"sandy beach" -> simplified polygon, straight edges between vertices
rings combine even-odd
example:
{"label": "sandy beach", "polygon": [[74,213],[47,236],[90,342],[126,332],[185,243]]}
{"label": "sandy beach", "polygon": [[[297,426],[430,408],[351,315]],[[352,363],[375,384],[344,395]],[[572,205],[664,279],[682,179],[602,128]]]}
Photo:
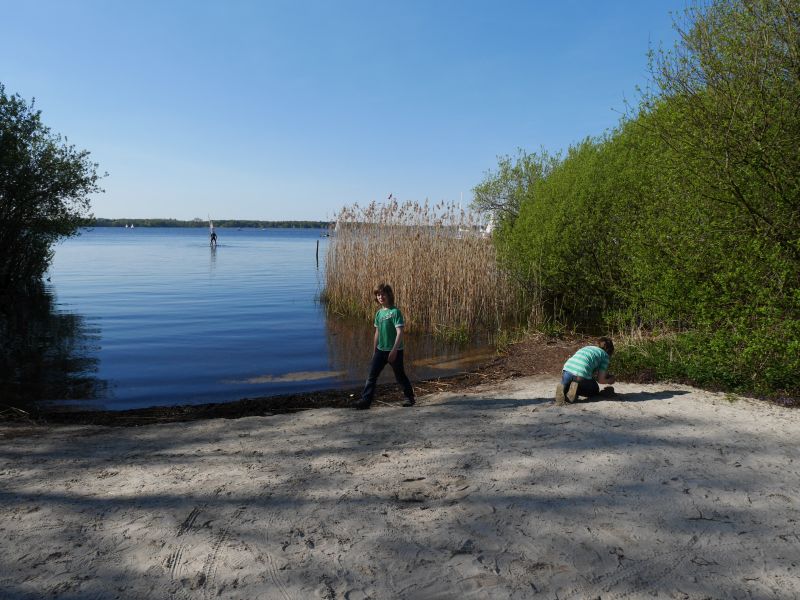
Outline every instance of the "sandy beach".
{"label": "sandy beach", "polygon": [[0,599],[181,598],[304,599],[467,598],[800,598],[800,411],[675,384],[619,384],[620,399],[558,407],[552,401],[554,379],[536,376],[424,396],[413,409],[378,404],[370,411],[327,408],[280,415],[128,427],[0,424]]}

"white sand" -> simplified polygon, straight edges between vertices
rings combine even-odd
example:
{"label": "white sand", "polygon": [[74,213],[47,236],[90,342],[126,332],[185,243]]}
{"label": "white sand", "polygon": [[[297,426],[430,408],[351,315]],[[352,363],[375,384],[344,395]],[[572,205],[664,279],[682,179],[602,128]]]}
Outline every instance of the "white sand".
{"label": "white sand", "polygon": [[626,400],[558,407],[551,402],[553,380],[523,378],[461,394],[425,396],[416,408],[380,407],[364,412],[331,408],[288,415],[123,428],[88,427],[0,427],[0,598],[239,598],[243,599],[370,598],[797,598],[800,594],[800,412],[675,385],[618,385]]}

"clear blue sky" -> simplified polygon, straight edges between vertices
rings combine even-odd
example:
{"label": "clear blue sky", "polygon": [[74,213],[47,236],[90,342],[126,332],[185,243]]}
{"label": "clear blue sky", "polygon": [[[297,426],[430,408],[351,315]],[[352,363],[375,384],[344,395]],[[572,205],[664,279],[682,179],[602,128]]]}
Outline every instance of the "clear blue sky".
{"label": "clear blue sky", "polygon": [[496,163],[497,155],[514,154],[517,148],[558,150],[615,126],[627,100],[636,100],[636,86],[647,85],[647,48],[675,41],[670,12],[683,10],[685,0],[626,0],[494,1],[450,0],[356,1],[158,0],[0,0],[0,79],[8,92],[35,99],[46,124],[91,154],[109,176],[102,181],[106,192],[93,198],[93,212],[100,217],[236,218],[274,220],[328,219],[344,205],[384,199],[391,192],[402,200],[471,201],[471,189]]}

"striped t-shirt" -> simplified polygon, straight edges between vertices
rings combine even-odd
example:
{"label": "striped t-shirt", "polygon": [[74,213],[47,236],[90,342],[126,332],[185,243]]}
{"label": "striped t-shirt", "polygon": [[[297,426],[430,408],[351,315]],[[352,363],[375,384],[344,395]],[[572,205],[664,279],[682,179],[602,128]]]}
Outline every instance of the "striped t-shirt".
{"label": "striped t-shirt", "polygon": [[592,378],[595,371],[607,371],[610,363],[610,356],[601,348],[597,346],[586,346],[577,351],[573,356],[568,359],[563,368],[563,370],[567,371],[577,376],[587,378]]}

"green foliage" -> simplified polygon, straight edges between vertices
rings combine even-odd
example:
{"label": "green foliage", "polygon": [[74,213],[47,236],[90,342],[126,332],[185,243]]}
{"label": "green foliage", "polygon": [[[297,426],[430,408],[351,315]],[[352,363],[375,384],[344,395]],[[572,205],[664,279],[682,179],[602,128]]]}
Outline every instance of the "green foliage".
{"label": "green foliage", "polygon": [[90,217],[89,195],[99,191],[96,165],[90,161],[88,152],[77,150],[43,124],[33,102],[29,104],[17,95],[7,95],[4,86],[0,83],[0,245],[3,249],[0,259],[0,287],[6,291],[28,287],[41,278],[52,257],[52,246],[58,239],[76,234],[78,230]]}
{"label": "green foliage", "polygon": [[650,111],[666,98],[673,110],[656,112],[651,125],[673,150],[670,168],[683,172],[686,190],[720,210],[728,225],[740,228],[743,235],[755,234],[783,244],[798,258],[798,226],[800,222],[800,154],[797,150],[800,130],[800,4],[796,0],[730,0],[714,2],[705,9],[694,7],[687,11],[684,24],[676,25],[682,43],[673,50],[653,55],[652,72],[659,94],[645,97],[642,109]]}
{"label": "green foliage", "polygon": [[653,53],[652,66],[656,91],[644,97],[638,111],[601,139],[588,139],[570,149],[565,158],[523,191],[517,219],[503,223],[494,236],[502,263],[522,286],[538,323],[563,322],[595,328],[601,324],[618,331],[641,330],[674,332],[626,349],[614,358],[627,374],[646,372],[665,378],[742,391],[800,394],[795,378],[800,366],[800,154],[800,13],[798,0],[717,0],[705,8],[691,8],[686,14],[686,26],[677,25],[682,41],[673,51]]}
{"label": "green foliage", "polygon": [[570,149],[565,159],[532,189],[523,201],[517,221],[500,228],[497,239],[503,264],[523,286],[531,297],[545,307],[544,317],[577,321],[590,321],[598,318],[613,300],[610,283],[616,275],[618,258],[617,248],[619,243],[611,210],[614,197],[613,182],[613,161],[609,162],[608,145],[604,140],[588,140]]}
{"label": "green foliage", "polygon": [[614,356],[614,371],[621,378],[668,380],[688,383],[711,388],[768,395],[800,394],[796,373],[800,366],[800,325],[795,321],[788,324],[773,323],[773,327],[760,327],[755,331],[750,329],[732,331],[699,329],[620,346]]}
{"label": "green foliage", "polygon": [[438,340],[459,346],[464,346],[468,344],[471,338],[471,333],[467,323],[463,322],[455,325],[450,325],[438,324],[433,327],[433,335]]}
{"label": "green foliage", "polygon": [[567,332],[567,328],[565,324],[551,318],[549,318],[544,320],[537,325],[536,330],[547,338],[552,339],[560,339],[564,337]]}
{"label": "green foliage", "polygon": [[527,330],[520,328],[503,328],[498,331],[493,340],[496,351],[500,354],[506,353],[511,346],[522,341],[527,335]]}
{"label": "green foliage", "polygon": [[473,197],[472,208],[479,212],[490,213],[500,221],[513,220],[517,217],[522,202],[538,181],[547,176],[552,169],[558,162],[558,156],[552,156],[543,150],[539,153],[528,153],[519,148],[516,157],[504,156],[498,158],[498,166],[496,171],[486,173],[484,180],[473,188]]}

